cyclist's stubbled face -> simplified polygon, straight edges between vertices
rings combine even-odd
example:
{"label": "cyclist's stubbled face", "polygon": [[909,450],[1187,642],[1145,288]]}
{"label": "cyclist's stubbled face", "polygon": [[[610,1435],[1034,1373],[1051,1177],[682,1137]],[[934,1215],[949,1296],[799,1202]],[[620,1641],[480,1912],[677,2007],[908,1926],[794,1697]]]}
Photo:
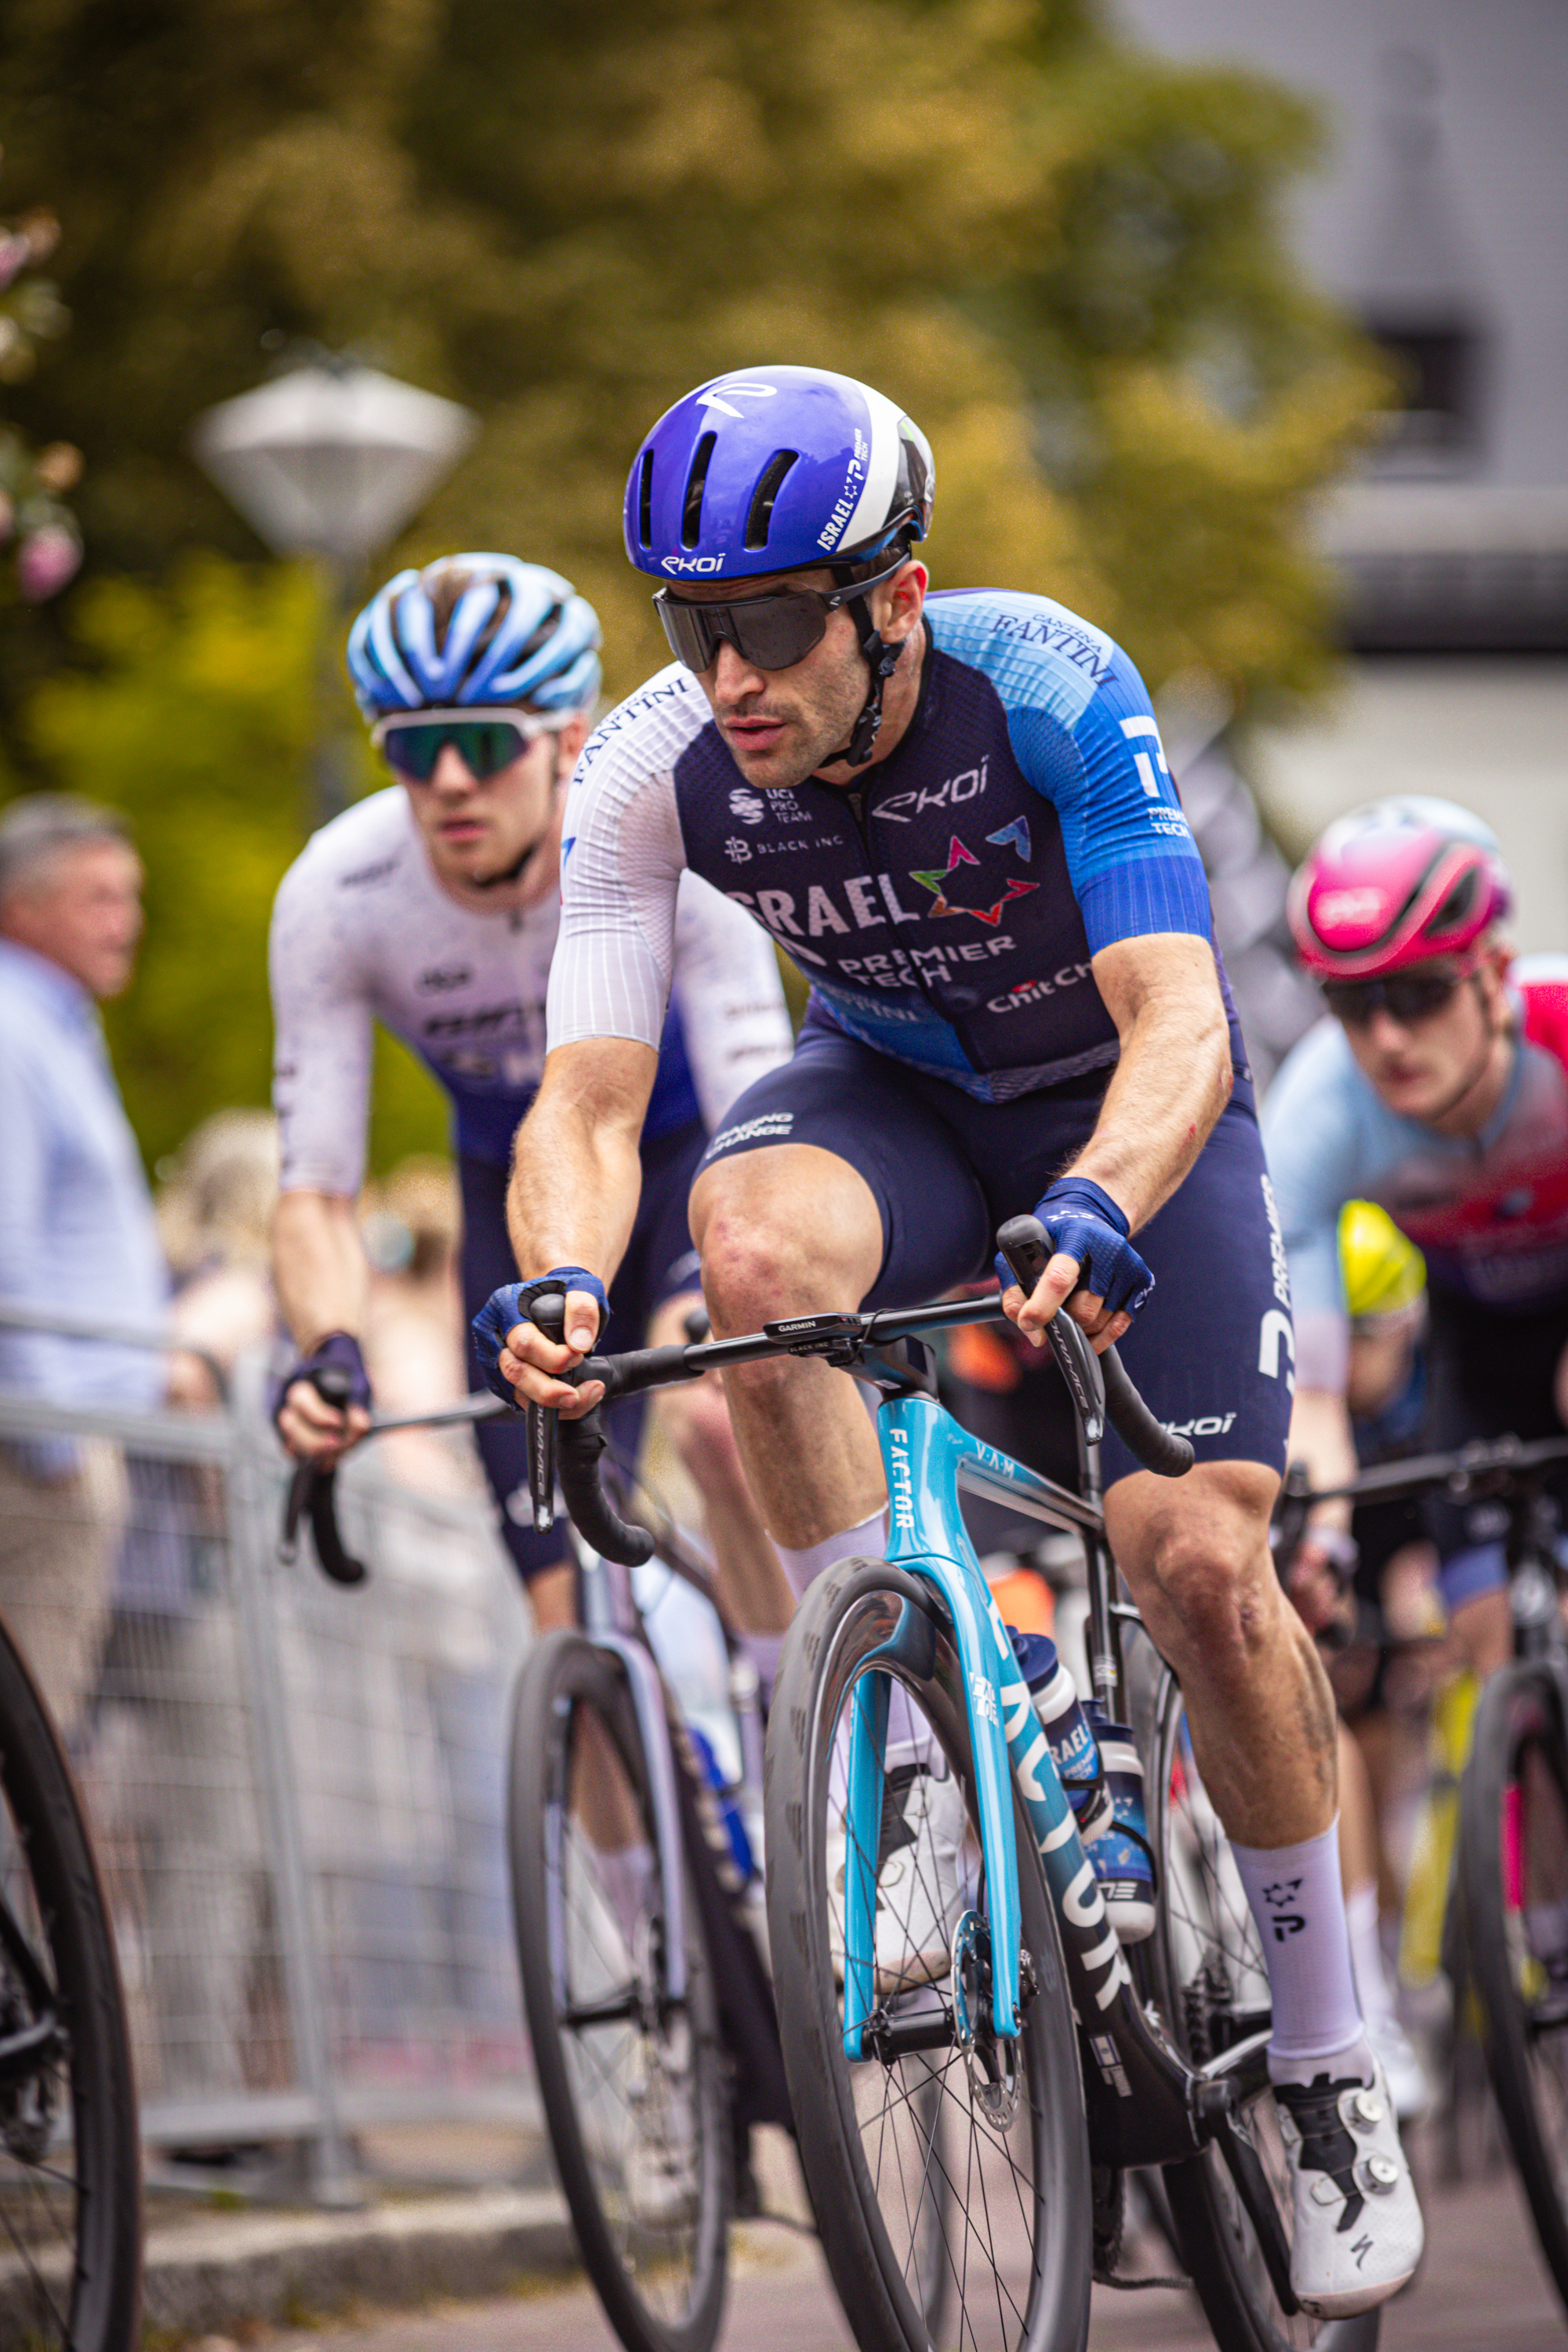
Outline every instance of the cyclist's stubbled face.
{"label": "cyclist's stubbled face", "polygon": [[[731,644],[721,644],[714,662],[697,676],[726,745],[748,782],[760,789],[793,788],[827,764],[847,745],[868,691],[868,672],[852,615],[842,608],[827,614],[826,635],[801,660],[784,669],[763,670],[743,660]],[[927,574],[919,563],[910,563],[898,579],[871,593],[871,615],[889,643],[908,637],[918,626]],[[787,583],[784,575],[723,588],[681,587],[683,600],[719,602],[778,592]],[[787,575],[788,585],[831,592],[837,583],[828,571]],[[907,661],[889,684],[885,707],[890,720]],[[890,724],[882,748],[890,748],[900,730]]]}
{"label": "cyclist's stubbled face", "polygon": [[443,744],[426,782],[405,782],[408,801],[437,877],[451,887],[474,886],[508,874],[551,833],[560,813],[558,785],[567,778],[586,734],[586,722],[580,719],[563,730],[536,738],[517,759],[481,780],[474,776],[452,743]]}
{"label": "cyclist's stubbled face", "polygon": [[[1356,1062],[1389,1108],[1399,1115],[1422,1122],[1438,1115],[1467,1082],[1485,1068],[1489,1045],[1505,1037],[1509,1014],[1503,979],[1508,959],[1499,954],[1481,962],[1436,1012],[1413,1022],[1397,1022],[1384,1005],[1363,1023],[1345,1023],[1344,1030]],[[1490,1115],[1492,1088],[1479,1084],[1465,1105],[1467,1128]],[[1411,977],[1452,971],[1452,964],[1440,961],[1410,968]]]}

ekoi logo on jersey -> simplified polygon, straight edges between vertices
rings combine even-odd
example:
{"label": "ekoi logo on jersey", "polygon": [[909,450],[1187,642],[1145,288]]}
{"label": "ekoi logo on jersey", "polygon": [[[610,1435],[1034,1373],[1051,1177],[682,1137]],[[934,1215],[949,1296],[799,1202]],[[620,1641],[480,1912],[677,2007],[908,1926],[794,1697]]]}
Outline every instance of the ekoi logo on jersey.
{"label": "ekoi logo on jersey", "polygon": [[[1011,900],[1036,890],[1039,886],[1009,874],[997,896],[994,884],[978,871],[973,877],[961,876],[963,867],[982,868],[982,861],[956,835],[950,837],[949,863],[942,869],[910,869],[912,878],[934,894],[936,904],[926,911],[933,918],[952,914],[968,914],[993,927],[999,923],[1004,907]],[[1032,847],[1028,819],[1021,815],[1001,830],[985,836],[987,844],[1014,849],[1024,863],[1031,862]],[[955,874],[962,877],[956,884],[951,879]]]}

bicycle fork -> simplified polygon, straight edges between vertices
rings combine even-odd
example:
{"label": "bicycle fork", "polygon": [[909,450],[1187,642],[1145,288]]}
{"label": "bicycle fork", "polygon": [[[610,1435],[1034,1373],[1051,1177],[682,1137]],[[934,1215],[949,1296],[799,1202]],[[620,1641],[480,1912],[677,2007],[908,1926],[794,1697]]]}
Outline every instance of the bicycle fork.
{"label": "bicycle fork", "polygon": [[[1068,1990],[1083,2048],[1086,2099],[1095,2160],[1114,2165],[1158,2163],[1193,2155],[1212,2136],[1233,2102],[1228,2086],[1213,2093],[1190,2073],[1141,2002],[1003,1621],[978,1567],[958,1506],[957,1463],[975,1444],[927,1396],[890,1398],[878,1416],[890,1501],[889,1561],[935,1586],[952,1621],[969,1723],[988,1915],[991,1970],[991,2032],[999,2042],[1015,2040],[1020,2030],[1020,1910],[1011,1787],[1017,1788],[1059,1924]],[[845,2051],[851,2061],[868,2056],[867,2026],[874,2009],[874,1916],[889,1679],[875,1670],[856,1684],[849,1746],[845,1902]],[[930,1671],[931,1627],[920,1612],[907,1606],[884,1649],[919,1675]],[[1048,1955],[1034,1954],[1036,1967],[1048,1968]]]}

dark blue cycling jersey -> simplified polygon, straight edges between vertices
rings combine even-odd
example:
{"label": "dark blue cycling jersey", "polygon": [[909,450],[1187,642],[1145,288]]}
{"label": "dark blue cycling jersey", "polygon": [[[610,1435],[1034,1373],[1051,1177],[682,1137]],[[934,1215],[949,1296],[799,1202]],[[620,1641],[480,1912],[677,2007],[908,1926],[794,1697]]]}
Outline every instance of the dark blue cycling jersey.
{"label": "dark blue cycling jersey", "polygon": [[[1146,689],[1127,656],[1100,631],[1045,598],[988,589],[931,597],[920,703],[903,739],[849,790],[809,780],[790,790],[752,788],[731,758],[696,678],[675,665],[613,712],[584,750],[567,812],[562,938],[548,993],[550,1045],[605,1034],[658,1042],[670,972],[670,908],[679,871],[689,866],[744,907],[812,980],[815,1020],[983,1100],[1002,1101],[1110,1066],[1119,1054],[1116,1028],[1091,976],[1092,955],[1123,938],[1176,931],[1213,940],[1205,872],[1168,770]],[[1227,989],[1235,1061],[1246,1061]]]}

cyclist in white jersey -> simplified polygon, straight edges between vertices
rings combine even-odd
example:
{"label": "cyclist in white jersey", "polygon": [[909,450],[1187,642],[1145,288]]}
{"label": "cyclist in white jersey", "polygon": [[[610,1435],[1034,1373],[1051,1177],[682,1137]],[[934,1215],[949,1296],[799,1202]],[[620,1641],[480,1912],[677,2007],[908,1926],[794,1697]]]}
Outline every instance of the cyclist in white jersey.
{"label": "cyclist in white jersey", "polygon": [[[300,1354],[279,1408],[279,1432],[297,1456],[336,1457],[368,1427],[369,1387],[359,1346],[367,1274],[353,1204],[363,1177],[374,1022],[378,1019],[422,1058],[450,1097],[464,1210],[463,1272],[469,1313],[513,1271],[503,1213],[511,1137],[542,1075],[546,988],[558,926],[561,790],[584,739],[599,685],[598,625],[590,607],[556,573],[504,557],[471,554],[397,576],[372,601],[350,636],[350,675],[398,782],[349,809],[315,835],[278,890],[270,947],[283,1170],[274,1250],[279,1296]],[[742,912],[693,876],[682,887],[676,919],[674,992],[641,1145],[644,1203],[615,1295],[620,1345],[679,1337],[686,1315],[700,1301],[685,1206],[690,1181],[709,1136],[738,1093],[788,1055],[792,1037],[773,950]],[[743,1482],[716,1382],[685,1391],[666,1425],[702,1492],[714,1551],[731,1575],[726,1599],[763,1640],[784,1626],[792,1600]],[[521,1423],[479,1433],[507,1540],[542,1626],[568,1621],[573,1596],[563,1529],[540,1538],[531,1526]],[[306,1374],[334,1361],[349,1373],[353,1401],[344,1412],[327,1404]],[[638,1420],[629,1415],[611,1433],[630,1453]]]}

